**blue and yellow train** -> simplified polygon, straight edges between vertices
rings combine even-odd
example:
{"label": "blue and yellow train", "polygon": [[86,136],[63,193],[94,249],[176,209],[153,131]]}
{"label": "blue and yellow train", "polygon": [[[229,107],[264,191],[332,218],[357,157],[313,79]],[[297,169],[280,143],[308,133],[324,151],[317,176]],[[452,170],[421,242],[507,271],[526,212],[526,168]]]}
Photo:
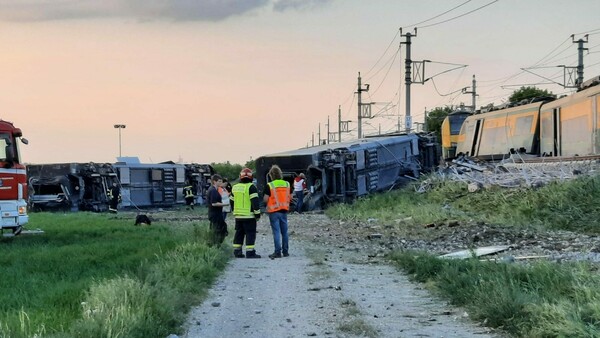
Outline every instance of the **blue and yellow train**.
{"label": "blue and yellow train", "polygon": [[584,83],[578,92],[558,99],[543,98],[520,105],[471,115],[466,112],[459,114],[449,114],[442,126],[442,146],[444,159],[450,159],[462,155],[488,160],[498,160],[515,153],[547,157],[566,157],[600,155],[600,76]]}

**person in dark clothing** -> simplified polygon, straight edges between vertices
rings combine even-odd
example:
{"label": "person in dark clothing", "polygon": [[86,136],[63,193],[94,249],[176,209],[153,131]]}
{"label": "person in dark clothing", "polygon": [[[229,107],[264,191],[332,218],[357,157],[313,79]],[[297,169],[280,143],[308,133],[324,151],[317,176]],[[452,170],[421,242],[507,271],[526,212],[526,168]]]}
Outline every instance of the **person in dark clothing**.
{"label": "person in dark clothing", "polygon": [[223,218],[223,210],[224,203],[222,203],[221,195],[218,190],[218,189],[222,183],[222,176],[216,174],[211,177],[212,186],[207,190],[207,195],[208,217],[210,222],[211,238],[211,245],[220,246],[223,242],[225,237],[228,235],[227,226]]}
{"label": "person in dark clothing", "polygon": [[113,182],[111,187],[108,189],[107,194],[109,205],[109,212],[116,213],[117,213],[118,209],[118,203],[120,202],[121,198],[120,189],[117,182]]}
{"label": "person in dark clothing", "polygon": [[[262,258],[255,251],[256,230],[257,222],[260,218],[258,190],[252,182],[253,179],[252,170],[248,168],[244,168],[240,173],[240,183],[236,184],[232,187],[233,207],[233,214],[235,218],[235,233],[233,241],[234,256],[238,258],[246,257],[247,258]],[[246,241],[246,252],[245,257],[242,251],[242,247],[244,243],[244,237]]]}
{"label": "person in dark clothing", "polygon": [[186,181],[186,185],[183,189],[183,193],[186,204],[188,207],[186,208],[191,208],[192,210],[194,209],[195,201],[195,196],[193,192],[193,186],[188,182],[190,181]]}

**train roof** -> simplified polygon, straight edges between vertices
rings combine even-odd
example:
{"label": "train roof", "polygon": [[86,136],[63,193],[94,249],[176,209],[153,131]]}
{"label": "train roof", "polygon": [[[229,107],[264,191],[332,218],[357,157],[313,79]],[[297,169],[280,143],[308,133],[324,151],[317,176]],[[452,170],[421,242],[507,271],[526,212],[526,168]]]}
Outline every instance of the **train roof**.
{"label": "train roof", "polygon": [[580,91],[583,90],[596,86],[600,84],[600,75],[598,76],[596,76],[588,80],[583,82],[580,89],[579,89]]}
{"label": "train roof", "polygon": [[344,148],[352,148],[363,147],[374,143],[379,144],[391,144],[406,141],[418,137],[416,134],[400,134],[402,135],[382,136],[378,136],[333,143],[311,147],[302,148],[278,153],[263,155],[262,158],[271,157],[306,156],[310,156],[325,151]]}

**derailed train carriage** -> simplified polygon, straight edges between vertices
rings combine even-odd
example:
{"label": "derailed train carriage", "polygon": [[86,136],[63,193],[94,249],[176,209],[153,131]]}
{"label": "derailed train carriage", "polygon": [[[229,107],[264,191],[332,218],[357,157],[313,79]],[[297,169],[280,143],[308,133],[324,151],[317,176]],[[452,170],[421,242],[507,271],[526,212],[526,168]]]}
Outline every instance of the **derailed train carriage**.
{"label": "derailed train carriage", "polygon": [[156,164],[142,164],[135,158],[125,158],[115,164],[103,163],[66,163],[35,165],[28,165],[27,170],[29,181],[29,197],[28,202],[31,209],[37,211],[45,210],[86,211],[102,212],[108,210],[108,202],[107,189],[115,182],[120,185],[122,198],[121,207],[168,207],[184,203],[183,196],[183,188],[185,184],[191,185],[197,200],[197,204],[203,204],[203,199],[210,184],[210,176],[214,173],[214,169],[209,164],[176,164],[172,162],[167,162]]}
{"label": "derailed train carriage", "polygon": [[38,165],[28,165],[27,170],[29,198],[28,202],[31,209],[35,211],[48,210],[57,210],[74,211],[78,210],[99,212],[108,210],[108,198],[106,192],[113,182],[118,182],[117,175],[110,163],[62,163]]}
{"label": "derailed train carriage", "polygon": [[257,187],[261,193],[269,180],[267,174],[271,166],[275,164],[281,168],[284,175],[284,179],[292,183],[297,174],[304,172],[310,192],[305,196],[304,205],[310,210],[321,208],[332,202],[349,202],[360,196],[390,189],[411,178],[417,178],[421,172],[431,170],[437,165],[441,150],[434,136],[422,134],[405,134],[401,135],[379,136],[294,150],[260,157],[256,159],[256,173]]}

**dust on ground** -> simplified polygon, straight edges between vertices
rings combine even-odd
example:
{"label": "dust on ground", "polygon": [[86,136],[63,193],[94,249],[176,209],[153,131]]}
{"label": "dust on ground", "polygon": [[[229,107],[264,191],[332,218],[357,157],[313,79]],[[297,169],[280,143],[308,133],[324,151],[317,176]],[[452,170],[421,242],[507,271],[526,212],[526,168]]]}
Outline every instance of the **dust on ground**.
{"label": "dust on ground", "polygon": [[[263,217],[259,223],[256,247],[261,259],[232,259],[224,273],[216,282],[203,304],[190,310],[183,337],[400,337],[501,337],[500,333],[472,322],[464,310],[451,307],[443,301],[432,296],[417,284],[411,283],[402,272],[387,264],[384,258],[386,251],[392,250],[390,243],[401,246],[408,244],[372,224],[353,225],[331,220],[321,214],[289,214],[290,257],[271,260],[266,256],[273,251],[273,241],[267,217]],[[233,222],[229,219],[230,229]]]}

